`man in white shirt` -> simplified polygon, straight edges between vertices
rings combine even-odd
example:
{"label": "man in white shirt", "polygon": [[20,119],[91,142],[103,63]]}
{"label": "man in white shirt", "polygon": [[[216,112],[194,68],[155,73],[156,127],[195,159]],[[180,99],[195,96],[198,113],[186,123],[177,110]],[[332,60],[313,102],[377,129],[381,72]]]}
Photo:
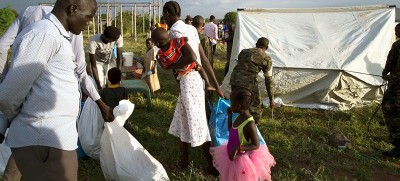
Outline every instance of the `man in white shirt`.
{"label": "man in white shirt", "polygon": [[[121,62],[123,42],[120,29],[112,26],[108,26],[104,31],[103,34],[97,34],[93,36],[90,40],[88,44],[88,49],[89,57],[94,78],[99,89],[104,88],[107,84],[107,74],[108,70],[116,66],[121,69],[122,62]],[[114,60],[113,49],[115,45],[117,48],[117,61]]]}
{"label": "man in white shirt", "polygon": [[[0,39],[0,83],[1,83],[8,70],[7,62],[7,58],[8,50],[14,42],[17,35],[21,32],[23,28],[27,27],[31,23],[41,20],[54,9],[52,6],[30,6],[25,9],[19,13],[19,15]],[[98,105],[100,109],[103,113],[103,118],[106,120],[111,121],[114,119],[110,108],[101,100],[99,95],[90,77],[86,71],[86,65],[85,56],[83,48],[83,38],[82,34],[78,35],[71,34],[71,42],[75,56],[74,62],[78,65],[75,71],[79,79],[80,84],[82,91],[95,101]],[[11,156],[6,167],[3,177],[3,179],[8,181],[15,180],[20,180],[21,175],[15,165],[15,162],[12,155]],[[4,115],[0,112],[0,123],[2,128],[0,133],[0,137],[3,137],[6,129],[9,125],[9,121],[5,121]],[[4,140],[0,140],[0,144],[1,142]]]}
{"label": "man in white shirt", "polygon": [[79,111],[79,101],[80,97],[78,77],[76,73],[77,65],[71,43],[72,39],[69,32],[78,35],[84,29],[95,14],[97,7],[96,0],[58,0],[52,12],[43,19],[24,28],[18,35],[13,44],[13,51],[10,69],[0,85],[0,109],[8,120],[12,120],[6,140],[6,143],[11,149],[18,167],[26,180],[77,180],[77,156],[75,150],[77,146],[77,138],[76,121]]}
{"label": "man in white shirt", "polygon": [[205,25],[204,27],[204,31],[205,35],[209,37],[211,40],[212,46],[213,52],[212,50],[213,55],[215,54],[216,46],[218,38],[218,27],[215,23],[216,20],[214,15],[211,15],[210,18],[210,22]]}
{"label": "man in white shirt", "polygon": [[[1,74],[0,83],[1,83],[7,72],[8,68],[7,61],[7,57],[8,51],[14,42],[17,35],[21,32],[23,28],[34,22],[41,20],[48,14],[52,11],[53,7],[51,6],[29,6],[21,12],[8,29],[0,39],[0,76]],[[80,81],[80,84],[82,91],[95,101],[99,106],[102,112],[104,112],[103,117],[107,120],[112,121],[114,118],[110,111],[106,108],[104,108],[105,105],[101,99],[90,77],[86,71],[86,66],[85,55],[83,47],[83,38],[82,34],[78,35],[71,34],[71,42],[75,56],[75,63],[77,64],[76,73]]]}

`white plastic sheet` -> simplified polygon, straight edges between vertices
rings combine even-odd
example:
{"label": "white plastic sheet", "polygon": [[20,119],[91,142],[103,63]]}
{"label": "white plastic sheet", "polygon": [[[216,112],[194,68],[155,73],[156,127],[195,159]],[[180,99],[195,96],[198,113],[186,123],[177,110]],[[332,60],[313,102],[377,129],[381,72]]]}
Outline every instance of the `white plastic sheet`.
{"label": "white plastic sheet", "polygon": [[[272,58],[273,66],[275,95],[281,97],[285,105],[317,104],[340,109],[348,109],[352,107],[370,103],[375,100],[380,100],[382,96],[382,89],[380,85],[384,82],[380,77],[387,55],[392,43],[395,24],[395,9],[383,5],[377,6],[330,8],[288,9],[247,9],[238,12],[235,34],[230,63],[230,69],[221,86],[227,96],[231,93],[229,83],[230,75],[237,63],[236,60],[241,50],[254,47],[258,38],[265,37],[270,40],[269,48],[266,53]],[[265,88],[262,74],[260,72],[259,76],[261,92],[265,98]]]}
{"label": "white plastic sheet", "polygon": [[101,147],[100,143],[104,125],[104,120],[101,114],[101,112],[97,105],[91,98],[87,98],[87,99],[83,108],[80,116],[78,120],[78,134],[81,145],[85,153],[90,157],[99,161],[100,157],[100,151]]}
{"label": "white plastic sheet", "polygon": [[104,175],[107,180],[128,181],[132,181],[169,180],[167,173],[161,164],[154,158],[150,154],[136,139],[123,128],[124,123],[132,113],[134,106],[132,103],[126,100],[122,100],[117,107],[114,108],[114,116],[116,117],[115,121],[105,123],[105,127],[101,142],[101,148],[102,146],[100,157],[101,167]]}

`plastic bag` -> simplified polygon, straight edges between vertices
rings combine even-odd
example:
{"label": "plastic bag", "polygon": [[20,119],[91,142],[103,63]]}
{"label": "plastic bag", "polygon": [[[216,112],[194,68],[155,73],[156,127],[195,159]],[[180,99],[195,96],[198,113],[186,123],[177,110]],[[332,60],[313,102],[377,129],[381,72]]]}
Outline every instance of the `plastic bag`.
{"label": "plastic bag", "polygon": [[[209,126],[210,132],[212,139],[212,145],[215,146],[219,146],[228,141],[229,135],[228,125],[228,121],[227,108],[230,107],[230,101],[222,98],[219,98],[213,108],[210,117],[209,122]],[[260,143],[265,145],[265,142],[257,126],[257,133],[259,137]],[[236,118],[237,114],[238,113],[234,113],[232,116],[232,123],[235,118]]]}
{"label": "plastic bag", "polygon": [[[222,98],[219,98],[212,109],[209,121],[209,126],[210,132],[212,139],[212,144],[213,146],[217,146],[221,145],[225,142],[226,142],[229,136],[228,123],[228,118],[227,113],[226,111],[229,106],[230,108],[230,101]],[[237,114],[232,115],[236,117]]]}
{"label": "plastic bag", "polygon": [[100,150],[101,148],[100,143],[104,127],[104,120],[101,114],[101,112],[97,105],[91,98],[87,98],[87,99],[84,105],[80,116],[77,123],[78,125],[78,134],[81,146],[84,152],[90,157],[99,161],[100,157]]}
{"label": "plastic bag", "polygon": [[107,180],[129,181],[138,180],[169,180],[167,173],[161,164],[154,158],[148,152],[136,139],[123,128],[123,126],[126,120],[133,111],[134,105],[126,100],[122,100],[117,107],[114,108],[115,121],[105,123],[105,127],[101,142],[101,152],[100,157],[101,167],[104,175]]}
{"label": "plastic bag", "polygon": [[[283,100],[279,97],[275,97],[274,101],[275,105],[275,107],[282,107],[280,106],[284,105]],[[264,106],[269,107],[270,103],[269,102],[269,98],[265,98],[262,102],[262,103]]]}

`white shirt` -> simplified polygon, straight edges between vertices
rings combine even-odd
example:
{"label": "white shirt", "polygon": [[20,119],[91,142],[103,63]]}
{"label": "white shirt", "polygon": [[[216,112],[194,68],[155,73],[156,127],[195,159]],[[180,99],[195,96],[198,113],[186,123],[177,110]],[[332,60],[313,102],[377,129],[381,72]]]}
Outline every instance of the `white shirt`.
{"label": "white shirt", "polygon": [[75,150],[77,147],[77,140],[78,136],[76,128],[76,122],[79,111],[79,102],[80,96],[78,80],[75,70],[78,66],[74,61],[75,58],[71,44],[71,39],[70,35],[55,16],[50,13],[42,20],[31,24],[22,30],[16,38],[12,47],[13,54],[10,69],[4,80],[0,85],[0,110],[6,115],[8,119],[13,119],[6,139],[6,143],[9,147],[13,148],[37,145],[52,147],[64,150]]}
{"label": "white shirt", "polygon": [[[6,75],[7,69],[5,66],[7,61],[7,52],[8,50],[14,42],[16,36],[21,32],[23,28],[34,22],[41,20],[44,16],[52,11],[53,7],[49,6],[29,6],[19,14],[18,18],[16,19],[5,33],[0,40],[0,74]],[[94,85],[86,71],[86,66],[85,55],[83,45],[83,38],[82,34],[77,36],[72,34],[72,46],[76,57],[74,61],[78,65],[76,71],[77,74],[80,80],[80,84],[83,92],[88,95],[94,100],[100,99],[100,95],[98,94],[97,90]],[[0,80],[1,83],[1,77]]]}
{"label": "white shirt", "polygon": [[5,69],[7,58],[7,52],[9,48],[10,48],[19,32],[21,32],[23,28],[27,26],[31,23],[34,22],[41,20],[46,14],[50,13],[53,8],[54,7],[46,6],[30,6],[25,9],[26,10],[21,11],[18,17],[13,22],[8,29],[1,38],[0,41],[0,74],[2,74],[4,67]]}
{"label": "white shirt", "polygon": [[96,58],[96,61],[105,63],[109,63],[113,61],[113,49],[116,43],[117,47],[118,48],[124,47],[123,46],[123,39],[121,35],[117,41],[113,42],[110,42],[106,44],[100,38],[102,34],[95,34],[90,40],[88,46],[88,53],[90,54],[94,54]]}
{"label": "white shirt", "polygon": [[188,44],[189,44],[196,55],[197,58],[196,63],[200,65],[201,65],[201,61],[199,51],[199,47],[200,41],[197,30],[196,29],[194,26],[186,24],[181,20],[179,20],[173,24],[170,29],[169,38],[171,39],[176,38],[187,37],[188,39]]}
{"label": "white shirt", "polygon": [[204,27],[204,34],[210,38],[211,40],[212,38],[212,45],[214,45],[218,42],[216,41],[218,38],[218,29],[217,25],[212,22],[207,23]]}

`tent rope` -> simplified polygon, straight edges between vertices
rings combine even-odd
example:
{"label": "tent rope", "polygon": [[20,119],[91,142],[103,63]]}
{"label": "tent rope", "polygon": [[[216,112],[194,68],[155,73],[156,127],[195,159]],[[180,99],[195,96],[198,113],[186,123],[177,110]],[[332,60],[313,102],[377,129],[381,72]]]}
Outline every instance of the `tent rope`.
{"label": "tent rope", "polygon": [[382,77],[382,75],[370,74],[361,72],[346,70],[341,70],[343,71],[355,73],[359,74],[368,75],[379,77]]}
{"label": "tent rope", "polygon": [[[354,73],[373,76],[380,77],[382,77],[382,75],[378,75],[374,74],[366,73],[356,71],[346,70],[342,69],[341,71],[351,72]],[[287,70],[290,68],[288,67],[279,67],[280,69],[284,69],[276,73],[272,75],[276,75],[280,73],[285,70]],[[319,70],[324,70],[322,69],[316,69]],[[333,70],[331,69],[325,69],[328,70]]]}
{"label": "tent rope", "polygon": [[[382,103],[379,103],[373,114],[370,118],[368,122],[367,132],[369,137],[371,138],[372,137],[370,129],[370,124],[371,126],[372,121],[376,114],[378,112],[382,105]],[[383,86],[387,86],[388,82],[387,81],[383,81],[385,82],[381,85],[381,87]],[[383,122],[386,127],[387,127],[387,125],[385,120],[383,117]],[[386,90],[385,88],[384,90]]]}

